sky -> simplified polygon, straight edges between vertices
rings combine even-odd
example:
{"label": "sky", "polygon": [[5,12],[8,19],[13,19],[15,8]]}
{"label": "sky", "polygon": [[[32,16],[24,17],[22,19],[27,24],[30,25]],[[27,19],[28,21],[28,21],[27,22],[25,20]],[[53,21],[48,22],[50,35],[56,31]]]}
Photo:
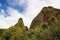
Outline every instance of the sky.
{"label": "sky", "polygon": [[18,21],[19,18],[23,18],[24,25],[28,27],[29,29],[30,27],[30,25],[33,19],[36,17],[43,7],[54,6],[52,7],[60,9],[60,0],[0,0],[0,28],[5,29],[15,25]]}

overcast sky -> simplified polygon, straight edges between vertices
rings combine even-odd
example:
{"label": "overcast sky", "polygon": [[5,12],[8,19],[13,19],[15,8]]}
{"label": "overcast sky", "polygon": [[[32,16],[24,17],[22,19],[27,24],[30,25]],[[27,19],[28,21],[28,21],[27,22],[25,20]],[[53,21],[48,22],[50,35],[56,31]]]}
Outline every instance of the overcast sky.
{"label": "overcast sky", "polygon": [[60,9],[60,0],[0,0],[0,28],[9,28],[11,26],[15,25],[18,21],[19,18],[23,18],[23,21],[26,27],[27,26],[29,28],[31,23],[34,18],[35,17],[36,17],[39,12],[40,12],[42,8],[46,6],[46,7],[49,6],[54,6],[52,7]]}

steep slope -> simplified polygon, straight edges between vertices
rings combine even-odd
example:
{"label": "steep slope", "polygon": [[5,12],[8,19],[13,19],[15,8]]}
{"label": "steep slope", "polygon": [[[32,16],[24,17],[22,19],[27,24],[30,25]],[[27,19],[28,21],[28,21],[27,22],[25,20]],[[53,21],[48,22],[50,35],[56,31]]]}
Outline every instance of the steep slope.
{"label": "steep slope", "polygon": [[17,24],[11,27],[7,30],[3,32],[1,36],[3,39],[0,40],[21,40],[23,38],[25,31],[26,33],[27,27],[25,27],[23,21],[21,17],[20,19],[19,19]]}
{"label": "steep slope", "polygon": [[60,9],[58,9],[54,8],[50,6],[48,7],[44,7],[40,13],[34,18],[31,24],[31,26],[27,33],[27,34],[29,38],[29,40],[60,40]]}
{"label": "steep slope", "polygon": [[54,8],[50,6],[48,7],[44,7],[41,11],[33,20],[31,24],[30,28],[34,28],[39,25],[41,26],[45,23],[49,23],[48,24],[52,22],[53,21],[57,21],[57,18],[59,20],[60,13],[60,9],[58,9]]}

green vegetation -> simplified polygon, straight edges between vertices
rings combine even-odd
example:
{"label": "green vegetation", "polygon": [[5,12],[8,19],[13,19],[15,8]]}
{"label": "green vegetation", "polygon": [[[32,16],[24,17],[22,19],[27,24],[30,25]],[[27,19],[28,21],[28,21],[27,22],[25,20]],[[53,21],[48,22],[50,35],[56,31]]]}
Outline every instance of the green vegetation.
{"label": "green vegetation", "polygon": [[24,26],[22,18],[19,19],[17,25],[16,23],[13,27],[12,25],[9,29],[0,29],[0,40],[60,40],[60,9],[58,9],[54,8],[50,6],[48,7],[44,7],[41,12],[37,15],[38,16],[34,18],[31,24],[30,29],[29,29],[25,26]]}

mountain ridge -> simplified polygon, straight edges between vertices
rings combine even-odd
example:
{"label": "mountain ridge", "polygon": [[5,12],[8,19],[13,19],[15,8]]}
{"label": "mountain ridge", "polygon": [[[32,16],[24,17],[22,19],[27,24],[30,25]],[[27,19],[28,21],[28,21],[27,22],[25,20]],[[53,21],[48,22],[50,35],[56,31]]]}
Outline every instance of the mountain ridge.
{"label": "mountain ridge", "polygon": [[54,8],[50,6],[48,7],[46,7],[42,8],[41,12],[33,19],[31,25],[30,24],[30,29],[29,29],[24,25],[23,20],[22,18],[19,19],[17,23],[13,26],[12,26],[8,29],[0,29],[0,40],[60,40],[60,9]]}

